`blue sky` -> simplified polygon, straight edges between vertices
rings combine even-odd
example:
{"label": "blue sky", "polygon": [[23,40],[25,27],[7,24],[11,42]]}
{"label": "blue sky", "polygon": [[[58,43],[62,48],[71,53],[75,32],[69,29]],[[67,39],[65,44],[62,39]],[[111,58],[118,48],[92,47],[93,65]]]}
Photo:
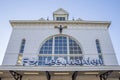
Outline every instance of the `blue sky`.
{"label": "blue sky", "polygon": [[119,44],[120,38],[120,4],[120,0],[0,0],[0,63],[1,65],[4,55],[4,54],[6,50],[7,46],[12,30],[11,26],[9,22],[9,20],[37,20],[41,18],[42,17],[46,19],[48,16],[50,20],[51,18],[52,20],[52,13],[59,8],[62,8],[68,11],[69,13],[69,19],[72,19],[74,16],[74,19],[80,18],[84,20],[89,20],[106,21],[111,21],[111,24],[109,30],[110,35],[113,45],[117,58],[120,65],[120,42]]}

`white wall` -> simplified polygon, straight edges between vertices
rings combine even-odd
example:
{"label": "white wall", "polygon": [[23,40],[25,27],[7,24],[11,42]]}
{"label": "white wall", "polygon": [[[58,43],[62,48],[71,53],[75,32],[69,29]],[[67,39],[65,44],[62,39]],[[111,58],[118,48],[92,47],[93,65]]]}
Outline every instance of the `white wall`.
{"label": "white wall", "polygon": [[[24,56],[37,56],[39,54],[39,50],[41,45],[43,41],[49,37],[54,35],[59,34],[59,30],[54,28],[54,24],[29,24],[25,25],[16,25],[14,26],[12,34],[9,42],[8,47],[6,51],[6,54],[3,61],[3,65],[16,65],[17,58],[18,56],[21,43],[21,41],[22,39],[26,39],[25,49],[24,52]],[[77,25],[73,24],[65,24],[69,27],[66,29],[64,29],[62,34],[63,34],[74,37],[80,44],[82,49],[83,53],[84,54],[93,58],[96,58],[98,55],[95,42],[96,39],[99,39],[101,47],[104,60],[104,64],[107,65],[118,65],[116,58],[116,56],[112,46],[111,40],[109,36],[108,30],[106,26],[107,25],[89,24],[81,24]]]}

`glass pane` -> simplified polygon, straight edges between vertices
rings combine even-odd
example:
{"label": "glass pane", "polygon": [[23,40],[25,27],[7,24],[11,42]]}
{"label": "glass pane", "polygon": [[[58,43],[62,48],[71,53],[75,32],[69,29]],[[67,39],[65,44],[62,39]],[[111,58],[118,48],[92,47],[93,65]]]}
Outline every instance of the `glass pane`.
{"label": "glass pane", "polygon": [[96,42],[96,46],[98,54],[99,53],[101,53],[101,50],[99,40],[97,38]]}
{"label": "glass pane", "polygon": [[23,39],[21,43],[21,45],[19,53],[23,53],[24,51],[25,43],[25,39]]}
{"label": "glass pane", "polygon": [[[63,36],[56,36],[55,39],[55,45],[54,50],[55,48],[54,54],[67,54],[67,38]],[[66,49],[65,47],[66,45]]]}
{"label": "glass pane", "polygon": [[52,44],[53,38],[52,38],[48,40],[42,45],[42,46],[39,53],[42,54],[52,54]]}
{"label": "glass pane", "polygon": [[82,54],[81,48],[80,47],[77,43],[77,42],[70,38],[69,39],[69,48],[70,52],[69,50],[70,54]]}

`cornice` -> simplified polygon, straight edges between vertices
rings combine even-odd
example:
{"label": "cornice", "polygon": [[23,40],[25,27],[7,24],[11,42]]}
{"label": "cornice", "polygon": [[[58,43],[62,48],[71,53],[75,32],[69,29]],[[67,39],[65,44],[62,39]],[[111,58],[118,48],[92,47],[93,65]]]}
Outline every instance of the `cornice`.
{"label": "cornice", "polygon": [[11,24],[13,28],[15,26],[13,25],[20,24],[106,24],[108,29],[111,23],[110,21],[83,21],[85,20],[78,21],[74,21],[70,20],[66,21],[59,21],[47,20],[49,21],[45,20],[47,21],[35,20],[10,20],[10,24]]}
{"label": "cornice", "polygon": [[59,66],[52,66],[54,67],[50,66],[52,67],[46,66],[47,67],[43,66],[45,67],[35,66],[0,66],[0,71],[4,71],[3,70],[7,71],[11,70],[24,71],[110,71],[108,70],[120,71],[120,66],[118,65],[114,66],[116,65],[110,66],[111,65],[107,66],[75,66],[77,67],[73,66],[75,67],[70,66],[66,67],[68,66],[63,66],[57,67]]}

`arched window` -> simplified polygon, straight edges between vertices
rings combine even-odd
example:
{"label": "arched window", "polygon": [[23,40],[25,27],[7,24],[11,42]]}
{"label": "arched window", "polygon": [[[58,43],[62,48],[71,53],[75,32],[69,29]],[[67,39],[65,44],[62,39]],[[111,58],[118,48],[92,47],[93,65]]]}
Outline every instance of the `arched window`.
{"label": "arched window", "polygon": [[103,59],[101,51],[100,43],[98,39],[96,39],[96,45],[97,51],[99,54],[98,55],[99,59],[101,59],[103,63]]}
{"label": "arched window", "polygon": [[99,40],[97,38],[96,40],[96,44],[97,52],[100,53],[101,53],[101,49]]}
{"label": "arched window", "polygon": [[24,38],[21,43],[20,49],[19,53],[23,53],[24,51],[25,44],[26,40]]}
{"label": "arched window", "polygon": [[[79,59],[77,58],[82,59],[81,55],[82,53],[82,51],[80,47],[78,42],[73,38],[68,36],[63,35],[59,35],[57,36],[53,36],[49,38],[45,41],[44,42],[41,46],[40,49],[39,54],[40,54],[38,58],[39,60],[38,66],[39,65],[45,65],[46,58],[48,61],[52,59],[57,60],[62,59],[67,60],[71,59],[75,58],[73,59]],[[77,56],[72,54],[78,54]],[[72,56],[67,56],[70,55]]]}
{"label": "arched window", "polygon": [[82,54],[81,48],[80,47],[78,43],[76,42],[78,41],[76,41],[72,38],[68,36],[52,36],[54,37],[50,38],[44,42],[40,49],[39,53],[42,54],[53,54],[51,53],[56,54]]}

